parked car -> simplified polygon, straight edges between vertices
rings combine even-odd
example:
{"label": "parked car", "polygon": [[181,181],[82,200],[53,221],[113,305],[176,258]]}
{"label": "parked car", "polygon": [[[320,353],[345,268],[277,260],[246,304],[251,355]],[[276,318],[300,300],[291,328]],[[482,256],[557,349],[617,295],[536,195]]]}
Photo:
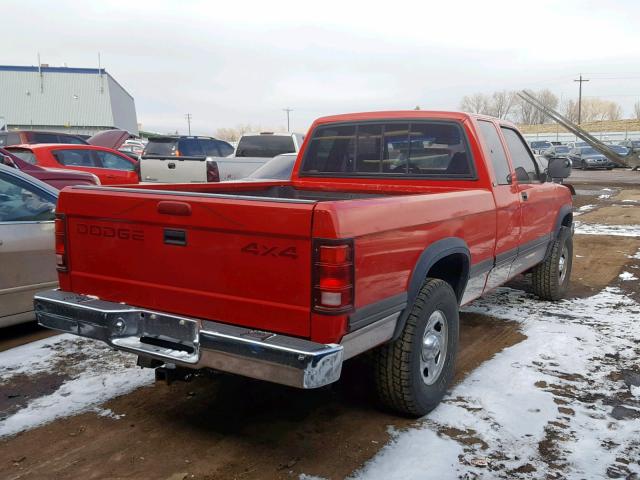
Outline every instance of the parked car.
{"label": "parked car", "polygon": [[555,145],[543,151],[542,155],[547,158],[567,158],[570,150],[568,146],[562,145]]}
{"label": "parked car", "polygon": [[99,185],[100,181],[97,176],[87,172],[76,171],[52,168],[44,168],[37,165],[26,162],[8,151],[0,148],[0,163],[16,169],[28,174],[44,182],[57,189],[61,189],[66,186],[75,185]]}
{"label": "parked car", "polygon": [[304,135],[297,133],[284,133],[263,132],[259,133],[246,133],[240,137],[235,153],[235,157],[257,157],[272,158],[278,155],[286,153],[297,153],[300,149],[304,140]]}
{"label": "parked car", "polygon": [[121,151],[128,152],[132,153],[138,157],[143,153],[146,143],[140,140],[128,139],[120,146],[119,150]]}
{"label": "parked car", "polygon": [[586,147],[579,147],[571,150],[568,155],[570,161],[573,168],[579,168],[583,170],[590,169],[605,169],[609,170],[613,169],[614,164],[604,155],[594,149],[594,148],[588,146]]}
{"label": "parked car", "polygon": [[586,142],[582,141],[575,141],[573,142],[568,142],[567,145],[570,149],[571,150],[577,148],[583,147],[587,147],[589,146]]}
{"label": "parked car", "polygon": [[88,144],[87,141],[79,136],[70,134],[33,130],[13,130],[6,132],[0,132],[0,147],[4,147],[14,145],[26,144],[49,143],[81,144]]}
{"label": "parked car", "polygon": [[267,162],[267,158],[257,157],[243,158],[227,157],[233,150],[230,144],[210,137],[198,137],[169,136],[150,138],[140,161],[140,177],[142,182],[157,183],[195,183],[214,182],[239,179],[245,177]]}
{"label": "parked car", "polygon": [[285,153],[277,156],[270,160],[252,173],[240,181],[254,181],[277,180],[290,180],[293,168],[297,157],[297,153]]}
{"label": "parked car", "polygon": [[33,297],[35,293],[58,286],[54,248],[54,227],[55,207],[58,191],[52,187],[25,173],[0,163],[0,328],[36,319],[33,310]]}
{"label": "parked car", "polygon": [[251,182],[141,186],[127,192],[127,187],[66,188],[60,195],[56,240],[60,288],[35,296],[38,319],[43,326],[103,341],[115,349],[137,354],[139,366],[157,368],[158,377],[175,378],[202,367],[302,388],[319,388],[338,380],[345,360],[369,351],[377,390],[383,404],[406,415],[422,416],[437,406],[453,377],[459,330],[458,308],[523,272],[530,272],[534,294],[545,300],[557,300],[567,292],[572,264],[572,202],[569,187],[548,180],[569,175],[566,159],[549,160],[548,175],[541,172],[520,132],[507,121],[457,112],[405,111],[337,115],[316,120],[295,164],[291,180],[262,185]]}
{"label": "parked car", "polygon": [[627,139],[620,142],[619,141],[619,145],[624,147],[628,149],[631,153],[640,152],[640,140],[635,140]]}
{"label": "parked car", "polygon": [[534,154],[541,154],[547,149],[553,146],[551,142],[547,141],[530,141],[530,146]]}
{"label": "parked car", "polygon": [[97,176],[103,185],[118,184],[137,184],[139,180],[137,161],[113,149],[89,145],[39,144],[32,145],[10,146],[6,149],[26,162],[45,167],[60,168],[91,173]]}

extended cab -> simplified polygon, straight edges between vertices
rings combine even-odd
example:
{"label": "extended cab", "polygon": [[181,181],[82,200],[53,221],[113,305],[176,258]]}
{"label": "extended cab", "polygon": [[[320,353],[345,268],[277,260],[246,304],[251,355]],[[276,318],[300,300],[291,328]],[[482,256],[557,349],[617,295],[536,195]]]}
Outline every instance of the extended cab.
{"label": "extended cab", "polygon": [[384,404],[404,414],[423,415],[439,403],[453,375],[458,339],[458,308],[521,273],[530,272],[535,293],[543,299],[556,300],[567,291],[572,261],[572,200],[569,188],[549,180],[568,176],[567,159],[550,160],[548,173],[540,171],[526,142],[512,124],[488,117],[452,112],[402,111],[340,115],[318,119],[312,126],[294,166],[291,180],[218,184],[150,185],[131,187],[69,187],[62,191],[57,208],[56,245],[60,289],[35,296],[35,307],[40,325],[105,342],[116,349],[137,354],[140,366],[157,367],[163,372],[208,368],[302,388],[322,387],[339,379],[343,361],[370,350],[378,394]]}

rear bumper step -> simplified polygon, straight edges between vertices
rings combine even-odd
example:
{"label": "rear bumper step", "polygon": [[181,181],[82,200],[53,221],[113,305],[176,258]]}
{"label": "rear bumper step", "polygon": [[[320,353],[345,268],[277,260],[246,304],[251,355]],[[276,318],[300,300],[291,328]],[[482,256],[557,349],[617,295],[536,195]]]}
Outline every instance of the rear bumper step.
{"label": "rear bumper step", "polygon": [[[88,296],[57,290],[52,290],[35,295],[34,300],[35,312],[39,324],[52,329],[102,341],[116,349],[190,368],[209,368],[300,388],[318,388],[339,380],[346,347],[336,344],[321,344],[302,339],[215,322],[148,310],[118,303],[104,301]],[[395,326],[396,316],[384,323],[383,336]],[[352,347],[347,347],[347,355],[351,356]],[[362,342],[361,334],[357,338],[359,347]],[[380,342],[380,329],[375,342]]]}

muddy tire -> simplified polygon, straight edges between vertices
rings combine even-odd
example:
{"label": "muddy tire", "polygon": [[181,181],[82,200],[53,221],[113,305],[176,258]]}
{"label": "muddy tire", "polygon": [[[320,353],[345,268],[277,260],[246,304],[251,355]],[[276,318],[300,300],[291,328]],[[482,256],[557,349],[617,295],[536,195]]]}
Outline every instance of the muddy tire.
{"label": "muddy tire", "polygon": [[555,301],[564,297],[568,289],[571,272],[573,255],[573,246],[572,241],[571,228],[562,226],[558,236],[553,243],[550,251],[545,260],[532,269],[532,280],[533,292],[542,299],[547,300]]}
{"label": "muddy tire", "polygon": [[401,414],[414,417],[422,416],[436,407],[443,397],[453,377],[458,343],[459,322],[457,298],[451,286],[443,280],[428,278],[422,286],[412,306],[404,328],[396,340],[380,347],[374,353],[374,373],[377,394],[383,406]]}

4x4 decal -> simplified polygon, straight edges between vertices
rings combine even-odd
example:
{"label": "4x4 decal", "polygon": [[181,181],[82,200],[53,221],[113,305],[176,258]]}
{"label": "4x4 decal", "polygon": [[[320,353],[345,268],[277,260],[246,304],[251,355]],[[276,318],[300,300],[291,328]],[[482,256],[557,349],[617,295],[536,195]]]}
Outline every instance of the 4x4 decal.
{"label": "4x4 decal", "polygon": [[286,247],[279,247],[263,245],[255,242],[252,242],[241,248],[241,252],[261,256],[284,257],[286,258],[297,259],[298,255],[296,247],[292,246]]}

